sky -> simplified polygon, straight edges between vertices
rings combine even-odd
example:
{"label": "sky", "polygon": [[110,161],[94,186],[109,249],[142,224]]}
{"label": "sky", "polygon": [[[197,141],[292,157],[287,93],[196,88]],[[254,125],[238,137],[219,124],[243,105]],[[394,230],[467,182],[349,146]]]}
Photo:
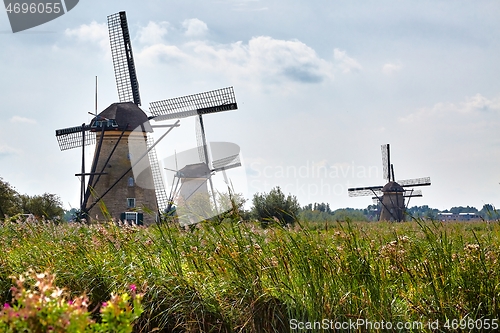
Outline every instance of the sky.
{"label": "sky", "polygon": [[[50,193],[59,195],[66,209],[79,206],[79,180],[75,175],[80,170],[81,150],[60,151],[54,130],[88,123],[95,108],[95,77],[98,76],[98,111],[118,101],[106,25],[107,15],[126,10],[143,108],[146,113],[150,102],[233,86],[238,104],[238,110],[209,115],[204,118],[208,142],[234,142],[240,147],[243,167],[228,172],[235,189],[250,200],[255,193],[266,193],[277,185],[287,194],[295,195],[301,205],[317,202],[329,203],[332,209],[347,207],[364,208],[373,202],[370,197],[348,197],[348,187],[384,185],[380,145],[390,143],[396,179],[430,177],[433,185],[422,188],[423,198],[413,198],[409,205],[425,205],[440,209],[470,205],[480,209],[486,202],[500,208],[500,60],[500,1],[409,1],[185,0],[107,1],[81,0],[73,10],[54,20],[26,31],[12,34],[6,11],[0,11],[0,120],[0,176],[19,192],[31,195]],[[158,160],[163,161],[176,152],[196,147],[194,120],[185,119],[157,146]],[[94,151],[87,149],[88,162]]]}

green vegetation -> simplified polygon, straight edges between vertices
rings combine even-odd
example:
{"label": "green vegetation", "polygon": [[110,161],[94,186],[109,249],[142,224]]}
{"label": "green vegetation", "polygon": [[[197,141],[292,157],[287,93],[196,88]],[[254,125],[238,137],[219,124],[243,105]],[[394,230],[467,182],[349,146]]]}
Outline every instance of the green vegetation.
{"label": "green vegetation", "polygon": [[0,218],[2,218],[6,215],[12,216],[18,212],[17,192],[15,190],[10,184],[4,181],[0,177]]}
{"label": "green vegetation", "polygon": [[[144,311],[135,326],[136,331],[149,332],[156,328],[161,332],[290,332],[290,320],[317,321],[327,318],[339,322],[361,319],[390,322],[427,322],[439,320],[442,326],[448,320],[496,319],[500,310],[500,224],[496,222],[454,223],[443,224],[423,221],[398,223],[331,222],[320,227],[315,223],[297,223],[290,229],[274,224],[262,229],[258,223],[241,222],[237,219],[226,219],[221,224],[206,223],[186,232],[173,225],[160,225],[147,228],[99,225],[5,222],[0,226],[0,296],[2,304],[11,300],[12,277],[30,270],[55,274],[55,284],[68,290],[70,297],[74,298],[86,293],[93,320],[100,321],[99,305],[133,284],[144,294],[142,301]],[[425,327],[414,332],[432,331]]]}
{"label": "green vegetation", "polygon": [[252,203],[253,203],[252,214],[256,219],[260,220],[263,226],[276,222],[286,225],[290,225],[294,223],[297,217],[300,207],[296,197],[289,194],[286,198],[279,186],[272,189],[269,193],[257,194],[254,195]]}
{"label": "green vegetation", "polygon": [[[243,212],[243,198],[232,201],[232,210],[216,221],[205,222],[184,230],[175,223],[163,223],[149,228],[108,224],[53,223],[45,219],[25,220],[16,212],[37,212],[43,217],[60,216],[61,211],[48,209],[61,206],[58,197],[48,194],[32,197],[20,195],[1,179],[0,206],[2,213],[13,216],[0,222],[0,330],[11,332],[40,331],[69,332],[70,323],[76,332],[129,332],[134,323],[134,332],[298,332],[291,324],[329,320],[335,323],[363,320],[374,322],[423,323],[403,332],[439,332],[428,324],[439,322],[440,331],[472,331],[466,324],[498,320],[500,309],[500,221],[441,223],[419,218],[404,223],[362,222],[371,219],[376,207],[370,206],[366,210],[348,209],[332,210],[328,203],[313,204],[300,208],[294,196],[284,194],[278,186],[267,194],[254,195],[252,212]],[[415,208],[414,216],[432,217],[433,209],[424,206]],[[46,272],[47,281],[29,279],[25,272]],[[499,216],[492,205],[485,205],[479,213],[488,213],[491,220]],[[132,300],[123,294],[133,285],[141,296]],[[20,313],[28,316],[32,326],[28,327],[13,317]],[[384,332],[388,329],[357,327],[359,331]],[[470,211],[473,207],[453,207],[454,212]],[[328,330],[315,329],[311,332],[334,332],[330,325]],[[70,303],[82,304],[85,299],[86,306],[77,309]],[[13,281],[12,276],[25,276]],[[79,213],[72,210],[67,216]]]}
{"label": "green vegetation", "polygon": [[19,194],[11,185],[0,178],[0,219],[6,216],[15,216],[21,214],[27,214],[32,215],[36,218],[41,218],[54,220],[60,220],[64,215],[64,211],[62,207],[62,203],[58,195],[46,193],[42,195],[36,195],[32,196],[24,194]]}
{"label": "green vegetation", "polygon": [[14,296],[11,304],[7,303],[0,307],[0,331],[6,333],[29,332],[80,333],[103,333],[114,332],[131,333],[133,329],[133,323],[142,313],[141,301],[142,295],[136,293],[136,285],[130,285],[131,297],[128,292],[121,294],[112,295],[111,299],[100,306],[101,322],[97,323],[91,319],[88,309],[88,299],[85,295],[74,298],[69,297],[64,289],[58,288],[54,283],[54,275],[43,273],[30,272],[13,279],[15,284],[11,289]]}

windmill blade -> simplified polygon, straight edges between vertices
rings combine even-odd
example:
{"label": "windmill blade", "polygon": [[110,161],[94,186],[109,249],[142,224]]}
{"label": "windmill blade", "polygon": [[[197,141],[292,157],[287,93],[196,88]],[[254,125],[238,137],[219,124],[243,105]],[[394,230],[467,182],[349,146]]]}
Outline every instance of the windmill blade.
{"label": "windmill blade", "polygon": [[233,87],[228,87],[220,89],[202,93],[155,102],[150,102],[150,111],[154,118],[154,119],[158,121],[170,119],[178,119],[192,116],[219,112],[238,109],[234,93]]}
{"label": "windmill blade", "polygon": [[108,27],[110,42],[112,56],[115,75],[117,88],[120,102],[132,102],[138,105],[141,105],[139,90],[139,85],[137,79],[132,50],[126,15],[124,11],[109,16],[107,17],[108,21]]}
{"label": "windmill blade", "polygon": [[406,189],[404,193],[405,198],[406,197],[415,196],[422,196],[422,192],[421,190],[407,189]]}
{"label": "windmill blade", "polygon": [[381,190],[382,190],[383,186],[376,186],[372,187],[351,188],[348,189],[348,193],[350,197],[367,196],[373,195],[380,196],[383,194]]}
{"label": "windmill blade", "polygon": [[90,125],[79,126],[56,130],[56,137],[58,141],[61,152],[62,151],[70,149],[77,148],[82,146],[82,132],[86,132],[84,145],[90,145],[96,143],[96,137],[95,132],[89,132],[90,128]]}
{"label": "windmill blade", "polygon": [[237,167],[241,166],[241,163],[239,154],[235,155],[234,155],[223,158],[212,162],[212,169],[213,171],[226,170]]}
{"label": "windmill blade", "polygon": [[239,167],[243,166],[241,165],[243,164],[239,163],[240,162],[228,165],[218,168],[213,169],[212,171],[219,172],[219,171],[223,171]]}
{"label": "windmill blade", "polygon": [[208,161],[206,159],[205,151],[207,148],[205,144],[204,143],[202,127],[200,122],[200,118],[198,116],[195,121],[196,136],[198,153],[200,162],[204,163],[208,165]]}
{"label": "windmill blade", "polygon": [[421,190],[405,190],[404,195],[402,195],[406,198],[413,197],[422,197],[423,195]]}
{"label": "windmill blade", "polygon": [[430,177],[423,177],[425,178],[420,178],[404,180],[398,180],[398,184],[403,187],[410,187],[423,186],[427,186],[431,185],[431,182]]}
{"label": "windmill blade", "polygon": [[384,179],[388,181],[388,182],[391,181],[391,177],[390,172],[391,172],[390,163],[390,148],[389,144],[383,144],[385,145],[381,145],[382,158],[383,174]]}
{"label": "windmill blade", "polygon": [[148,134],[147,139],[147,147],[149,151],[148,155],[150,163],[150,166],[153,178],[153,182],[155,190],[157,201],[157,205],[160,212],[162,212],[167,208],[169,200],[166,193],[164,184],[155,148],[154,147],[154,140],[152,136]]}

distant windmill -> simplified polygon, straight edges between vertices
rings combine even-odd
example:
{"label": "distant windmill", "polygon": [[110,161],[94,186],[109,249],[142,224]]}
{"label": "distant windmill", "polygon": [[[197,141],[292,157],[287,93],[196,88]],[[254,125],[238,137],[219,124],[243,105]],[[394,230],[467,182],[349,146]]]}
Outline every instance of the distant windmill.
{"label": "distant windmill", "polygon": [[[108,26],[112,56],[117,88],[120,102],[114,103],[92,119],[90,123],[75,127],[56,130],[56,134],[61,150],[82,147],[82,172],[76,175],[81,177],[81,211],[89,218],[113,218],[149,224],[155,221],[155,216],[144,216],[143,211],[150,210],[154,212],[165,210],[169,204],[154,147],[175,127],[179,126],[179,119],[173,124],[151,126],[150,120],[158,121],[167,120],[152,116],[147,116],[139,107],[141,103],[128,26],[125,11],[108,16]],[[84,146],[97,143],[90,173],[85,173],[85,155]],[[155,143],[150,135],[155,127],[171,127]],[[214,97],[211,104],[211,110],[225,108],[226,99],[221,100]],[[235,100],[231,105],[231,109],[237,109]],[[162,101],[167,104],[179,99]]]}
{"label": "distant windmill", "polygon": [[[176,196],[180,201],[181,206],[188,216],[183,220],[181,215],[181,223],[192,224],[207,218],[212,214],[209,199],[207,181],[210,187],[213,203],[216,213],[218,212],[216,195],[212,180],[212,175],[217,172],[222,172],[226,183],[228,183],[225,170],[241,166],[239,154],[239,149],[228,149],[229,144],[238,147],[234,144],[218,142],[207,144],[203,119],[203,115],[238,109],[233,89],[229,87],[209,92],[186,96],[169,100],[150,103],[150,110],[157,120],[163,120],[196,117],[196,124],[198,148],[198,161],[185,166],[176,172],[175,176],[180,180],[180,190],[174,189],[170,202],[171,204]],[[210,151],[219,150],[233,151],[232,153],[215,160],[211,156]]]}
{"label": "distant windmill", "polygon": [[[364,196],[372,195],[374,200],[381,205],[380,221],[404,221],[406,208],[411,197],[421,197],[423,193],[419,190],[414,190],[413,187],[424,186],[430,186],[431,182],[429,177],[404,180],[399,180],[396,182],[394,174],[394,168],[390,161],[390,148],[389,144],[381,145],[382,153],[382,159],[384,179],[388,182],[383,186],[378,186],[355,188],[348,188],[349,197]],[[405,205],[405,199],[408,200]]]}

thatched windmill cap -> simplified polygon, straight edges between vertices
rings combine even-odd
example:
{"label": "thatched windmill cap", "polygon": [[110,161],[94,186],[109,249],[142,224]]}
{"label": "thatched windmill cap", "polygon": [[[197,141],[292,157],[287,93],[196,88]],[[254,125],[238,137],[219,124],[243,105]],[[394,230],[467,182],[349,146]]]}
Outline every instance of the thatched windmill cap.
{"label": "thatched windmill cap", "polygon": [[153,132],[147,116],[137,105],[132,102],[125,102],[123,103],[113,103],[99,114],[97,118],[99,120],[103,118],[111,119],[115,120],[118,125],[118,130],[124,130],[126,125],[128,124],[127,130],[133,130],[142,125],[144,132]]}
{"label": "thatched windmill cap", "polygon": [[394,182],[389,182],[382,188],[382,192],[384,193],[389,192],[403,192],[405,191],[398,183]]}

